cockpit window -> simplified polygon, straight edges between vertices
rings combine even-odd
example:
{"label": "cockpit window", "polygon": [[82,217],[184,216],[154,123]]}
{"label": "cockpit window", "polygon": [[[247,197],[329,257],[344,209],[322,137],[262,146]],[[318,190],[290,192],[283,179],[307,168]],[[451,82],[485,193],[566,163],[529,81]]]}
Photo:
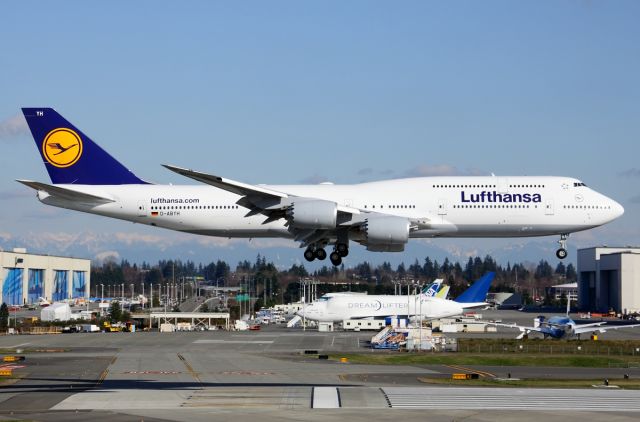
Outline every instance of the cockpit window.
{"label": "cockpit window", "polygon": [[581,182],[574,182],[574,187],[586,187],[586,184]]}
{"label": "cockpit window", "polygon": [[320,302],[327,301],[328,301],[330,297],[324,296],[321,297],[316,300]]}

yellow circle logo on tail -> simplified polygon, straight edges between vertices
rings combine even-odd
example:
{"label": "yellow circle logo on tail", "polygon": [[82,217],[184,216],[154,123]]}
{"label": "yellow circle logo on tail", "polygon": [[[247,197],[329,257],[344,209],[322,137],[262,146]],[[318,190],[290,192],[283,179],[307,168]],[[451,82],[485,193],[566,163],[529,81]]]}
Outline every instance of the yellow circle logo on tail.
{"label": "yellow circle logo on tail", "polygon": [[42,147],[43,154],[46,160],[54,166],[61,168],[69,167],[76,163],[82,155],[83,147],[82,141],[79,135],[73,130],[66,128],[57,128],[48,133],[43,142]]}

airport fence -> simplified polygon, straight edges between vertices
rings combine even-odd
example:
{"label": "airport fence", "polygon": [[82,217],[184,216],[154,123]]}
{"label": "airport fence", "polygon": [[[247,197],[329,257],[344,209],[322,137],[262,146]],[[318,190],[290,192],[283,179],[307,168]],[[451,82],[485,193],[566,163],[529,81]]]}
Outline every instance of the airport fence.
{"label": "airport fence", "polygon": [[458,339],[457,351],[462,353],[479,354],[492,354],[496,353],[507,354],[511,353],[516,354],[579,355],[612,356],[636,356],[640,357],[640,341],[556,341],[552,340],[528,341],[501,341],[470,339]]}

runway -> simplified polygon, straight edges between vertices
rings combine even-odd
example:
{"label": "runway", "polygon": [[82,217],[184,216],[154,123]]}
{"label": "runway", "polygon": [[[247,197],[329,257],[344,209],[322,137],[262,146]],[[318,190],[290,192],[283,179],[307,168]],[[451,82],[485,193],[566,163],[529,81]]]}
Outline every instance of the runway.
{"label": "runway", "polygon": [[[554,415],[564,415],[562,420],[578,418],[584,421],[609,420],[636,420],[640,410],[640,391],[616,390],[567,390],[438,387],[426,386],[419,381],[420,377],[447,376],[456,369],[441,365],[404,366],[364,365],[314,359],[304,355],[303,350],[326,352],[366,352],[365,343],[372,333],[326,333],[278,330],[274,332],[222,332],[77,334],[11,337],[0,337],[0,348],[17,347],[40,351],[26,354],[25,367],[16,371],[22,378],[15,383],[0,387],[0,415],[19,414],[23,419],[63,421],[82,415],[93,420],[169,420],[174,421],[227,420],[232,416],[239,420],[259,418],[264,421],[288,419],[297,420],[396,420],[399,415],[408,420],[424,420],[426,410],[432,420],[449,420],[460,417],[470,420],[510,420],[520,417],[534,418],[553,410]],[[619,369],[598,368],[598,375],[620,376]],[[500,367],[479,368],[487,373],[514,370]],[[572,375],[582,371],[564,367],[559,373]],[[640,377],[640,369],[628,369],[633,377]]]}

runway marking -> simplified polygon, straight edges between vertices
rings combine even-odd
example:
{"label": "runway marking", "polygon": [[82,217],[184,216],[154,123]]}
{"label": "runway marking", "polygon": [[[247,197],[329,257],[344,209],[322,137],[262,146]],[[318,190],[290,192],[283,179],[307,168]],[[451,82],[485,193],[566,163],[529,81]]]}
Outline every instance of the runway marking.
{"label": "runway marking", "polygon": [[312,408],[330,409],[339,408],[341,407],[340,399],[337,387],[314,387],[312,394]]}
{"label": "runway marking", "polygon": [[383,387],[383,391],[392,408],[423,409],[452,409],[461,410],[484,409],[527,410],[582,411],[627,411],[640,412],[640,392],[631,390],[543,389],[532,388],[519,390],[507,388],[476,388],[470,387],[444,388]]}
{"label": "runway marking", "polygon": [[183,372],[179,371],[162,371],[152,370],[150,371],[126,371],[121,373],[124,374],[140,374],[147,375],[145,374],[158,375],[169,375],[180,374]]}
{"label": "runway marking", "polygon": [[478,373],[481,377],[487,377],[496,378],[495,374],[488,372],[471,368],[465,367],[458,365],[444,365],[447,367],[457,370],[468,372]]}
{"label": "runway marking", "polygon": [[27,366],[25,365],[7,364],[3,364],[5,365],[0,365],[0,369],[12,369],[10,370],[24,368]]}
{"label": "runway marking", "polygon": [[218,340],[200,339],[193,342],[195,344],[270,344],[274,343],[274,340]]}
{"label": "runway marking", "polygon": [[102,384],[108,375],[109,371],[109,369],[108,371],[109,366],[113,365],[117,359],[117,356],[113,356],[109,364],[101,373],[98,379],[92,388],[96,388]]}
{"label": "runway marking", "polygon": [[202,384],[202,382],[198,375],[193,369],[187,360],[179,353],[177,355],[179,359],[183,362],[188,371],[192,376],[198,383]]}
{"label": "runway marking", "polygon": [[19,347],[24,346],[31,344],[32,343],[23,343],[15,345],[11,346],[7,346],[3,348],[10,349],[14,349]]}
{"label": "runway marking", "polygon": [[252,376],[271,375],[275,375],[274,373],[270,372],[249,371],[243,371],[239,370],[241,371],[226,371],[220,372],[217,374],[226,375],[237,375]]}

